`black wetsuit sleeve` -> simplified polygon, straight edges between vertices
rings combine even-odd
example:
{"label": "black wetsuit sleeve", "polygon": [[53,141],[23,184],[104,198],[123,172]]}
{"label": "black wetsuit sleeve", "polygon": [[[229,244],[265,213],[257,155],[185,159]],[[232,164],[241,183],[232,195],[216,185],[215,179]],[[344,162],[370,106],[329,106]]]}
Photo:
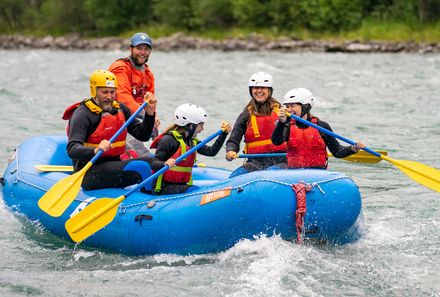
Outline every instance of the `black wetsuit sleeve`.
{"label": "black wetsuit sleeve", "polygon": [[[331,136],[320,131],[320,134],[332,155],[337,158],[342,158],[347,157],[355,153],[351,148],[351,144],[350,146],[343,146],[339,143],[335,137]],[[318,120],[317,124],[321,127],[331,131],[333,131],[328,123],[320,120]]]}
{"label": "black wetsuit sleeve", "polygon": [[67,148],[67,152],[70,158],[76,160],[88,161],[93,158],[94,154],[94,147],[85,147],[84,144],[91,133],[93,133],[99,124],[101,116],[97,114],[90,112],[88,108],[82,105],[80,105],[75,111],[70,119],[69,124],[68,141]]}
{"label": "black wetsuit sleeve", "polygon": [[237,152],[239,152],[240,148],[240,144],[243,137],[246,131],[248,122],[250,118],[249,112],[245,109],[238,117],[235,123],[232,131],[226,143],[226,152],[232,151]]}
{"label": "black wetsuit sleeve", "polygon": [[150,165],[152,169],[152,170],[157,171],[164,167],[164,163],[179,149],[180,145],[176,139],[171,135],[165,134],[160,140],[158,144],[155,152],[155,156],[152,161]]}
{"label": "black wetsuit sleeve", "polygon": [[290,123],[288,119],[285,123],[280,122],[279,120],[272,134],[271,140],[274,145],[280,145],[287,141],[290,131]]}
{"label": "black wetsuit sleeve", "polygon": [[[135,118],[127,128],[128,133],[140,141],[147,141],[150,139],[154,126],[155,119],[155,115],[150,116],[146,113],[142,121],[140,118]],[[130,118],[132,114],[128,107],[121,103],[120,102],[120,106],[124,114],[126,121]]]}
{"label": "black wetsuit sleeve", "polygon": [[223,132],[218,136],[216,140],[212,146],[206,145],[197,150],[199,151],[196,151],[202,155],[209,156],[216,156],[220,150],[224,143],[226,139],[227,135],[227,133]]}

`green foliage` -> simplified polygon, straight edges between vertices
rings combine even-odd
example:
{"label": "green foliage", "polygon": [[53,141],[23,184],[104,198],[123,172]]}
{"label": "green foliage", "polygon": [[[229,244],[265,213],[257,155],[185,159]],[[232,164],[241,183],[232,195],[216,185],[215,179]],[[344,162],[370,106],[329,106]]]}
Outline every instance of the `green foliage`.
{"label": "green foliage", "polygon": [[[226,31],[233,35],[242,35],[246,32],[256,31],[268,35],[277,35],[281,34],[317,37],[330,35],[339,36],[349,32],[368,32],[367,26],[374,31],[386,33],[386,29],[378,29],[377,24],[397,24],[404,32],[436,27],[440,20],[440,0],[104,0],[0,0],[0,33],[23,33],[62,34],[73,32],[94,36],[130,34],[136,31],[156,32],[156,36],[178,31],[193,32],[197,34],[211,34],[215,36],[224,36]],[[425,32],[439,33],[434,29],[430,29]]]}
{"label": "green foliage", "polygon": [[125,0],[84,0],[84,8],[89,14],[97,33],[104,34],[110,34],[119,33],[128,28],[133,28],[147,22],[152,16],[151,5],[151,1]]}
{"label": "green foliage", "polygon": [[191,29],[191,20],[192,16],[191,7],[191,0],[159,0],[153,4],[153,10],[158,19],[159,23],[172,27],[177,28]]}
{"label": "green foliage", "polygon": [[357,28],[361,24],[362,10],[362,0],[302,0],[304,1],[299,1],[296,13],[301,25],[314,31],[326,31],[337,32],[343,30],[348,30]]}
{"label": "green foliage", "polygon": [[66,0],[62,1],[52,0],[46,0],[41,7],[41,15],[45,17],[38,19],[40,26],[47,30],[60,34],[64,32],[78,32],[82,33],[93,28],[93,23],[85,9],[84,4],[85,0]]}
{"label": "green foliage", "polygon": [[20,21],[22,15],[23,15],[25,0],[0,0],[0,28],[3,28],[2,31],[7,32],[11,32],[19,30],[21,25],[19,21]]}
{"label": "green foliage", "polygon": [[191,0],[192,14],[192,20],[191,25],[196,28],[200,30],[205,30],[210,28],[221,27],[226,28],[233,24],[234,20],[231,9],[231,6],[234,1],[232,0]]}
{"label": "green foliage", "polygon": [[298,1],[286,0],[237,0],[232,2],[232,13],[236,20],[236,25],[252,28],[260,28],[265,29],[269,28],[273,31],[283,31],[294,28],[295,26],[299,24],[298,17]]}

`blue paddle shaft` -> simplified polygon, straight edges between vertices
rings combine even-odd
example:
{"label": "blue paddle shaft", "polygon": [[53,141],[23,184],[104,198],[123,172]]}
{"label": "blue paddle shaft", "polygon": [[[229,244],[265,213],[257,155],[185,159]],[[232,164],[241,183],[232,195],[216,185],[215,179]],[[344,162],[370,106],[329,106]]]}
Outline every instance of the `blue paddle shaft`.
{"label": "blue paddle shaft", "polygon": [[239,153],[238,158],[250,158],[271,157],[286,157],[286,153],[268,153],[264,154],[240,154]]}
{"label": "blue paddle shaft", "polygon": [[[353,141],[335,133],[329,130],[319,126],[311,122],[297,116],[291,113],[290,117],[302,123],[317,129],[318,130],[324,133],[332,136],[352,145],[356,145],[356,142]],[[380,158],[381,154],[378,153],[371,149],[367,147],[366,147],[362,149],[375,156]]]}
{"label": "blue paddle shaft", "polygon": [[[196,151],[202,147],[207,143],[222,133],[223,132],[221,129],[209,136],[192,148],[185,153],[180,156],[176,159],[176,164],[177,164]],[[162,168],[146,179],[125,194],[124,196],[127,197],[136,192],[150,181],[156,178],[170,168],[168,165],[167,165]]]}
{"label": "blue paddle shaft", "polygon": [[[147,104],[146,100],[131,116],[110,139],[109,142],[112,143],[113,143],[118,136],[127,128],[127,126],[131,124],[131,123],[142,110]],[[98,158],[102,155],[103,151],[101,148],[96,155],[92,158],[90,162],[93,164]]]}

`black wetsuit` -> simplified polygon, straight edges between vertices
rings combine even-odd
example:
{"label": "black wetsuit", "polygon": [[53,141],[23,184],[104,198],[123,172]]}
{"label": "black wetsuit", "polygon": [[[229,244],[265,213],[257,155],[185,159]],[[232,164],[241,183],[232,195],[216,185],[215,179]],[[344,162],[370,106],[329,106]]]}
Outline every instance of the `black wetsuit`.
{"label": "black wetsuit", "polygon": [[[150,163],[152,158],[148,157],[137,159],[129,159],[121,161],[119,156],[113,157],[100,157],[88,171],[85,175],[82,183],[82,187],[87,190],[112,187],[115,188],[121,188],[143,181],[140,173],[132,170],[124,171],[124,167],[130,162],[136,160],[141,160]],[[101,119],[101,115],[92,112],[82,103],[74,112],[69,121],[69,125],[67,151],[69,156],[73,161],[75,172],[84,167],[94,156],[94,147],[86,147],[84,144],[90,135],[95,131],[99,124]],[[148,141],[151,135],[154,125],[155,115],[152,116],[146,115],[143,121],[135,119],[127,128],[128,133],[129,133],[139,140],[144,141]],[[125,119],[128,120],[132,114],[128,108],[121,103],[119,103],[124,115]],[[116,114],[118,110],[114,108],[111,114]]]}
{"label": "black wetsuit", "polygon": [[[349,156],[355,153],[351,148],[351,146],[343,146],[339,143],[335,137],[329,135],[319,131],[319,133],[325,144],[334,157],[339,158],[344,158]],[[277,145],[281,144],[289,139],[290,129],[290,123],[289,119],[284,123],[278,121],[277,125],[272,135],[271,141],[272,139],[273,144]],[[316,124],[321,127],[326,129],[330,131],[333,131],[328,123],[324,121],[318,119]],[[301,129],[309,128],[309,126],[300,122],[296,122],[297,127]],[[309,122],[312,119],[308,119]],[[280,167],[285,167],[284,165]]]}
{"label": "black wetsuit", "polygon": [[[245,134],[250,117],[249,111],[246,108],[238,117],[235,123],[232,131],[226,143],[226,152],[233,151],[238,153],[240,150],[240,144]],[[286,162],[286,157],[272,157],[268,158],[266,157],[264,158],[252,158],[248,159],[244,165],[236,169],[238,173],[242,168],[247,172],[250,172],[258,170],[262,170],[275,165],[279,165]],[[240,174],[245,173],[245,172],[240,172]],[[232,176],[235,176],[234,172]]]}
{"label": "black wetsuit", "polygon": [[[157,146],[154,159],[151,163],[151,166],[154,171],[157,171],[164,167],[165,162],[176,153],[180,146],[179,142],[176,139],[171,133],[167,133],[160,140]],[[196,151],[199,153],[206,156],[216,156],[225,142],[228,133],[223,133],[218,136],[216,140],[212,146],[205,145]],[[174,194],[186,192],[191,186],[186,183],[170,183],[162,180],[161,191],[156,194]],[[193,147],[192,139],[186,137],[184,140],[188,146]],[[153,188],[153,190],[155,186],[155,182]]]}

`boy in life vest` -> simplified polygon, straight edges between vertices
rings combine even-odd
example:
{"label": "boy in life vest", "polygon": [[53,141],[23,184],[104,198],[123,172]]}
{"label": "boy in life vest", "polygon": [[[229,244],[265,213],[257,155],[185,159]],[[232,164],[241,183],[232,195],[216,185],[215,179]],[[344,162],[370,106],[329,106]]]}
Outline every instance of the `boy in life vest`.
{"label": "boy in life vest", "polygon": [[312,115],[310,111],[315,101],[312,94],[309,90],[302,88],[296,88],[287,92],[284,97],[283,106],[279,111],[279,121],[272,135],[272,142],[276,145],[281,145],[287,143],[287,168],[309,168],[326,169],[328,164],[327,159],[327,147],[335,158],[342,158],[347,157],[357,152],[364,147],[363,143],[359,142],[351,146],[342,146],[334,137],[321,132],[314,128],[307,125],[288,118],[287,113],[293,114],[326,129],[332,131],[329,124]]}
{"label": "boy in life vest", "polygon": [[[153,171],[157,171],[167,165],[171,167],[161,175],[153,184],[153,192],[160,195],[169,194],[174,194],[186,192],[192,185],[192,169],[196,160],[196,153],[192,154],[178,164],[174,163],[176,159],[194,146],[199,142],[196,137],[204,128],[204,124],[207,120],[207,114],[201,107],[193,104],[187,103],[176,108],[174,115],[174,124],[170,127],[162,134],[154,140],[150,148],[155,148],[155,159],[151,164]],[[196,151],[206,156],[215,156],[220,150],[226,139],[228,133],[232,130],[232,126],[226,122],[222,122],[221,127],[223,133],[219,135],[215,142],[212,146],[205,145]]]}
{"label": "boy in life vest", "polygon": [[[272,97],[273,89],[273,78],[269,73],[263,72],[257,72],[250,77],[248,86],[251,99],[247,105],[238,117],[230,136],[226,144],[226,158],[229,162],[236,158],[239,151],[241,141],[244,137],[245,146],[244,151],[247,154],[282,153],[286,153],[286,143],[279,146],[274,145],[270,139],[278,121],[278,111],[281,105],[276,99]],[[263,158],[249,158],[244,165],[236,169],[230,176],[231,177],[258,170],[262,170],[281,163],[285,163],[285,157],[267,157]]]}
{"label": "boy in life vest", "polygon": [[118,87],[118,81],[112,72],[104,70],[97,70],[90,75],[90,91],[91,97],[68,107],[64,113],[63,120],[70,120],[67,129],[68,138],[67,149],[68,155],[72,159],[75,171],[82,169],[94,156],[101,148],[104,152],[102,155],[86,173],[81,186],[87,190],[106,188],[121,188],[141,182],[151,171],[149,163],[153,157],[146,157],[139,159],[130,159],[122,161],[121,156],[126,150],[126,135],[130,134],[141,141],[147,141],[150,137],[154,126],[156,102],[153,97],[149,102],[143,121],[132,121],[111,145],[109,141],[132,115],[131,111],[123,104],[115,101],[116,91]]}

